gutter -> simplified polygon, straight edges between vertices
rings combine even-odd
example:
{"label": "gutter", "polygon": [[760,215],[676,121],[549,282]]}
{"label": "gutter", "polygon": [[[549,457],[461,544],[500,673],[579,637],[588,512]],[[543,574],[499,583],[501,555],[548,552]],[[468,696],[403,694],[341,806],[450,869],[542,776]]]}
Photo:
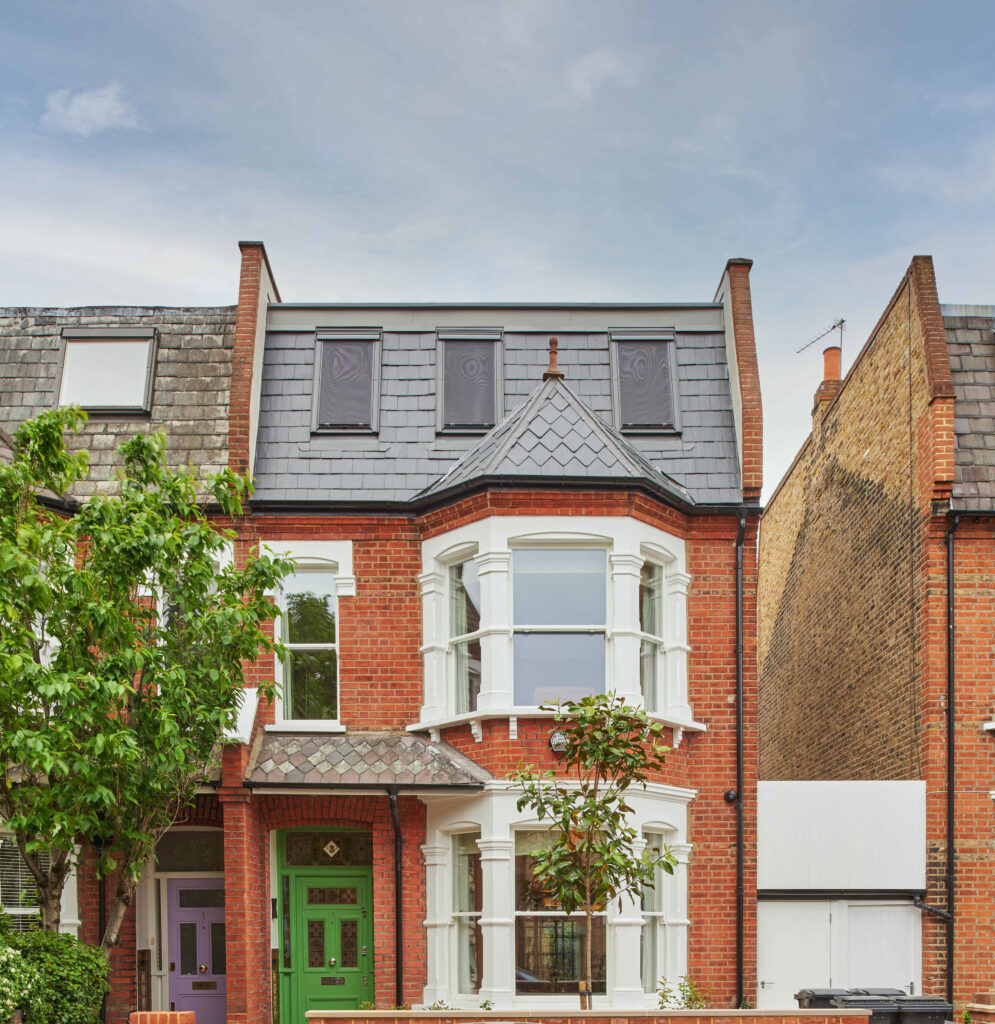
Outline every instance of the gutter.
{"label": "gutter", "polygon": [[743,603],[743,547],[747,521],[746,512],[743,508],[739,514],[735,559],[736,607],[736,842],[736,1008],[742,1007],[744,999],[744,813],[743,798],[744,776],[744,626]]}

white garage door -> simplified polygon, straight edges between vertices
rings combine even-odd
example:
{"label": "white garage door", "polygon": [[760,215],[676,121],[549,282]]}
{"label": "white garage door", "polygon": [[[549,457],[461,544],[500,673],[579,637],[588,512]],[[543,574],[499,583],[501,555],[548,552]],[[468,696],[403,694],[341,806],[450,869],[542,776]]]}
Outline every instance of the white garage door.
{"label": "white garage door", "polygon": [[895,987],[911,993],[921,991],[921,912],[907,902],[811,901],[761,901],[758,906],[758,1008],[771,1010],[797,1008],[793,995],[801,988]]}

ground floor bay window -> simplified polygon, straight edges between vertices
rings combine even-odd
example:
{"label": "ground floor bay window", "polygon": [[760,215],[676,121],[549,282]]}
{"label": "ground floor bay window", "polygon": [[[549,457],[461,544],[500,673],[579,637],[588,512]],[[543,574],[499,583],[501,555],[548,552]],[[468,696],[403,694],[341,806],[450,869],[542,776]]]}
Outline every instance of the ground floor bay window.
{"label": "ground floor bay window", "polygon": [[[585,915],[564,915],[543,891],[533,875],[534,852],[549,842],[549,833],[515,807],[518,791],[511,783],[494,780],[483,795],[426,799],[428,814],[425,846],[428,973],[423,999],[426,1005],[441,1000],[457,1008],[473,1009],[488,1001],[495,1008],[577,1009],[579,980],[584,977]],[[674,876],[659,872],[656,888],[640,900],[621,899],[594,916],[591,935],[595,1007],[643,1008],[656,1006],[655,990],[659,977],[677,978],[687,972],[687,881],[690,846],[685,842],[687,806],[694,794],[688,789],[651,784],[645,793],[633,794],[634,822],[647,845],[658,849],[667,844],[680,862]]]}

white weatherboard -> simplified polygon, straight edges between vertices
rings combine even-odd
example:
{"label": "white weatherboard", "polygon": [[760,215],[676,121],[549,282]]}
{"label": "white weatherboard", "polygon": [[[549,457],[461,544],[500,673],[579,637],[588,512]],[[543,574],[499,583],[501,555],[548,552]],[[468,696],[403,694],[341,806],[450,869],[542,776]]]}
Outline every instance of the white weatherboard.
{"label": "white weatherboard", "polygon": [[922,890],[926,889],[925,782],[915,781],[837,781],[821,782],[761,781],[758,785],[758,890]]}

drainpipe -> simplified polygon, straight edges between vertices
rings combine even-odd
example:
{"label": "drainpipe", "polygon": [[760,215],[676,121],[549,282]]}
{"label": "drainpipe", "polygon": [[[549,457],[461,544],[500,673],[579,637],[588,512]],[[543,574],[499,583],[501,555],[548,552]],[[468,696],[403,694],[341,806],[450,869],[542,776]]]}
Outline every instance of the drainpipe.
{"label": "drainpipe", "polygon": [[397,796],[398,786],[387,786],[395,844],[394,873],[395,889],[394,893],[395,941],[395,1005],[399,1007],[404,1003],[403,993],[404,989],[403,982],[403,910],[402,887],[402,837],[398,811]]}
{"label": "drainpipe", "polygon": [[946,875],[947,905],[946,936],[947,958],[947,1001],[954,1005],[954,910],[955,880],[955,637],[954,562],[954,534],[960,521],[960,516],[955,514],[951,517],[946,537],[947,576],[947,759],[946,798],[947,802],[946,839]]}
{"label": "drainpipe", "polygon": [[747,520],[744,512],[740,512],[736,542],[736,726],[736,1004],[739,1008],[744,1000],[744,815],[743,798],[744,776],[744,693],[743,556],[743,547]]}

